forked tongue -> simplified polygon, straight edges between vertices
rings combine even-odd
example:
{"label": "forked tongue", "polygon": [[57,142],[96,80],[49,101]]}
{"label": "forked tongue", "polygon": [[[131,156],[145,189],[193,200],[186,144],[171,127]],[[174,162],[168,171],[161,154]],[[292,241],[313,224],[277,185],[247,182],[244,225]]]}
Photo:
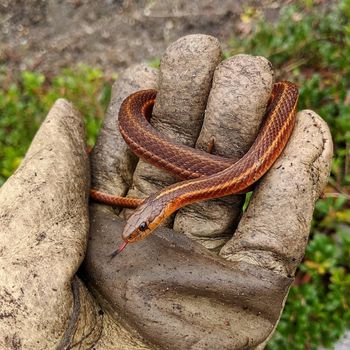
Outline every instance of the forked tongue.
{"label": "forked tongue", "polygon": [[110,253],[110,258],[111,260],[120,253],[124,250],[128,243],[129,242],[123,242],[118,249],[111,254]]}

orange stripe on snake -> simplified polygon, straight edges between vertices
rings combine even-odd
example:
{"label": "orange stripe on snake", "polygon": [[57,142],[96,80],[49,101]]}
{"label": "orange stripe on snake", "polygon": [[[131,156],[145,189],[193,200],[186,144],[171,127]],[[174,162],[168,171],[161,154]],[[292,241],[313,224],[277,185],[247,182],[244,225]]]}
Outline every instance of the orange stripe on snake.
{"label": "orange stripe on snake", "polygon": [[248,152],[237,162],[177,143],[167,138],[152,127],[149,123],[156,96],[156,90],[146,90],[137,92],[124,99],[119,112],[119,129],[125,141],[136,155],[156,166],[171,172],[186,180],[167,187],[155,194],[144,200],[111,196],[91,189],[91,197],[96,200],[110,204],[132,207],[139,206],[127,221],[123,234],[124,244],[112,256],[124,249],[127,243],[139,241],[154,231],[167,217],[180,208],[192,203],[237,193],[241,193],[264,175],[280,155],[288,141],[294,126],[298,96],[298,91],[295,85],[287,81],[274,84],[266,114],[257,137]]}

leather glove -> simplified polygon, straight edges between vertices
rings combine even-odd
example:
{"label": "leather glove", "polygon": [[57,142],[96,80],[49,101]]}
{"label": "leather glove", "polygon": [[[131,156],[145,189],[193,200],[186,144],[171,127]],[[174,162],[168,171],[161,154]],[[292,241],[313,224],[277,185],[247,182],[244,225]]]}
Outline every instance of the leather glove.
{"label": "leather glove", "polygon": [[[255,188],[247,210],[240,214],[244,196],[230,196],[182,208],[168,223],[169,228],[162,228],[145,240],[131,245],[113,260],[108,257],[120,244],[124,220],[131,212],[93,203],[88,216],[89,166],[84,140],[84,131],[80,115],[67,101],[59,100],[55,104],[36,136],[21,166],[0,190],[0,257],[1,261],[0,284],[0,346],[6,349],[76,348],[85,349],[263,349],[277,324],[296,269],[304,254],[314,205],[327,181],[332,154],[332,141],[327,125],[318,115],[308,110],[298,113],[296,125],[289,143],[281,156]],[[204,149],[214,142],[213,153],[237,160],[245,153],[256,136],[272,88],[273,70],[265,58],[240,55],[223,61],[219,43],[215,38],[203,35],[192,35],[180,39],[168,48],[162,59],[159,72],[144,65],[138,65],[126,70],[114,85],[110,106],[91,158],[92,187],[111,194],[145,197],[178,179],[169,174],[137,159],[127,147],[117,129],[117,115],[121,103],[126,96],[140,89],[155,88],[159,90],[151,123],[161,132],[185,144]],[[76,273],[83,259],[88,240],[86,257],[78,278]]]}

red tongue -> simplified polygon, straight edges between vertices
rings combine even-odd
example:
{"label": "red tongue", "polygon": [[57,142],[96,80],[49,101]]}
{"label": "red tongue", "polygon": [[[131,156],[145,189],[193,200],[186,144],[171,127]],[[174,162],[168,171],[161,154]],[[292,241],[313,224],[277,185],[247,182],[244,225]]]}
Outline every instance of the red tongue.
{"label": "red tongue", "polygon": [[110,257],[112,259],[117,255],[122,252],[125,248],[127,246],[128,242],[123,242],[118,249],[111,254]]}

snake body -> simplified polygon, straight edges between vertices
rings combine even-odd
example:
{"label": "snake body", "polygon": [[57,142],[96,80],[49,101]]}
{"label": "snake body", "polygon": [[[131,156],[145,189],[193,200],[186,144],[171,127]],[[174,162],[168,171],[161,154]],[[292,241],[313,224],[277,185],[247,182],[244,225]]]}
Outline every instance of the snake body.
{"label": "snake body", "polygon": [[[170,215],[181,207],[196,202],[242,192],[263,176],[279,156],[287,143],[295,123],[296,109],[298,98],[298,89],[294,84],[287,81],[283,81],[274,84],[269,104],[268,103],[266,114],[258,135],[248,152],[237,162],[177,143],[167,138],[152,127],[149,122],[156,96],[156,90],[146,90],[137,92],[124,99],[119,112],[119,129],[125,141],[137,156],[186,180],[169,186],[145,200],[110,196],[92,190],[92,197],[98,200],[112,204],[132,207],[139,206],[128,220],[123,233],[123,238],[126,243],[138,241],[148,235]],[[106,196],[103,201],[102,195]]]}

